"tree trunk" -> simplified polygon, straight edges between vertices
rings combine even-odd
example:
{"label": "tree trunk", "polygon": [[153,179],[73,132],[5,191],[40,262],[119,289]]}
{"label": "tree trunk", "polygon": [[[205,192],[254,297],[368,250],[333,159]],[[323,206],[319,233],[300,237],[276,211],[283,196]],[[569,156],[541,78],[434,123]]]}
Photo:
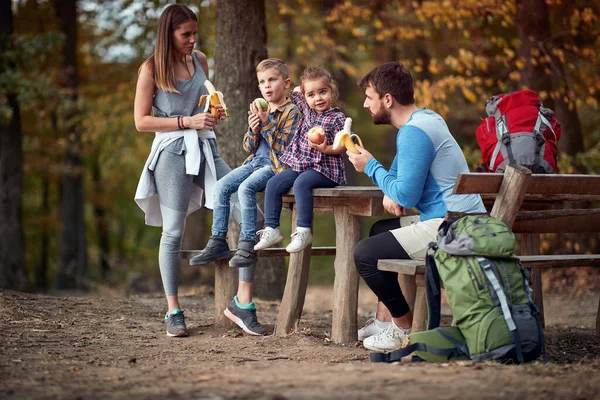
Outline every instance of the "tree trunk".
{"label": "tree trunk", "polygon": [[77,63],[77,0],[56,0],[56,10],[65,39],[63,54],[62,84],[65,90],[65,94],[63,98],[63,122],[66,138],[65,158],[61,197],[61,227],[59,248],[60,260],[57,282],[58,289],[83,289],[86,270],[86,244],[84,218],[83,172],[83,162],[81,142],[81,134],[77,118],[78,86]]}
{"label": "tree trunk", "polygon": [[[25,267],[25,261],[24,238],[22,222],[22,192],[23,170],[22,136],[20,114],[16,93],[9,90],[6,96],[11,115],[9,120],[0,119],[0,287],[22,290],[28,283]],[[14,30],[11,0],[0,0],[0,54],[8,54],[12,47],[12,35]],[[15,68],[14,62],[5,60],[0,66],[0,74],[2,75]]]}
{"label": "tree trunk", "polygon": [[100,201],[93,205],[99,254],[98,259],[98,263],[100,267],[102,278],[107,279],[111,271],[109,260],[110,249],[108,221],[107,218],[107,211],[104,204],[103,198],[105,194],[104,187],[102,183],[101,166],[99,158],[97,154],[93,161],[92,171],[93,185],[94,189],[93,192],[100,197]]}
{"label": "tree trunk", "polygon": [[[548,98],[545,102],[545,106],[553,109],[562,126],[562,136],[559,142],[559,150],[573,155],[584,150],[583,141],[583,135],[576,106],[564,101],[564,96],[569,90],[563,64],[557,57],[553,56],[551,50],[544,47],[545,40],[551,37],[548,7],[545,0],[518,0],[516,24],[521,46],[518,54],[526,60],[521,80],[522,84],[536,91],[556,92],[560,95],[555,99]],[[536,65],[532,62],[534,58],[533,53],[539,53],[539,57],[551,56],[551,63],[547,64],[538,59]]]}
{"label": "tree trunk", "polygon": [[[267,56],[267,33],[264,0],[220,0],[216,12],[215,84],[216,88],[224,93],[230,116],[228,120],[221,123],[218,132],[219,150],[222,157],[234,168],[241,165],[245,158],[242,146],[242,139],[248,128],[247,119],[247,111],[252,100],[260,95],[256,73],[256,65]],[[282,296],[282,285],[281,272],[284,264],[282,258],[261,259],[256,267],[255,282],[255,296],[270,299]],[[237,237],[231,238],[237,243]]]}

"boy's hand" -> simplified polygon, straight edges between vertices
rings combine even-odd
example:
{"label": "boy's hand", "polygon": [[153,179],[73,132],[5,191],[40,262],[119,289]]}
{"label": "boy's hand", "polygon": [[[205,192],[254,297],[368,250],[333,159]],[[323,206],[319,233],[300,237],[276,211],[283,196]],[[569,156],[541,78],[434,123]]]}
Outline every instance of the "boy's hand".
{"label": "boy's hand", "polygon": [[259,116],[254,113],[250,111],[248,111],[249,116],[248,119],[248,123],[250,128],[254,135],[259,135],[260,131],[261,120],[260,120]]}
{"label": "boy's hand", "polygon": [[317,144],[307,139],[308,142],[310,147],[315,149],[321,152],[321,153],[325,153],[326,150],[328,145],[327,146],[327,142],[325,139],[321,144]]}
{"label": "boy's hand", "polygon": [[269,106],[266,111],[262,111],[262,109],[260,109],[256,108],[254,104],[252,102],[250,105],[250,110],[253,114],[257,115],[262,123],[265,123],[267,120],[271,111]]}
{"label": "boy's hand", "polygon": [[359,145],[355,146],[359,153],[358,154],[348,151],[346,153],[350,161],[354,165],[356,172],[364,172],[365,166],[369,160],[373,158],[373,155]]}
{"label": "boy's hand", "polygon": [[297,87],[294,87],[293,91],[296,92],[302,93],[301,92],[301,87],[299,86],[295,86]]}

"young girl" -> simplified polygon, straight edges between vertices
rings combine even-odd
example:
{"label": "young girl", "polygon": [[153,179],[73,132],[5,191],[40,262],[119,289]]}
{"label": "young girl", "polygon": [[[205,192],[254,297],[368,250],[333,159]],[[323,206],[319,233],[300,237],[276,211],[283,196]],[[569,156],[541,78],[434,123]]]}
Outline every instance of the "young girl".
{"label": "young girl", "polygon": [[[329,188],[346,183],[343,160],[341,155],[346,149],[331,150],[335,134],[344,128],[345,114],[338,108],[332,106],[338,95],[337,85],[329,72],[321,68],[309,67],[302,74],[300,87],[296,87],[292,93],[292,100],[302,112],[302,117],[298,131],[279,160],[290,167],[272,177],[267,183],[265,195],[265,229],[259,231],[260,240],[253,249],[259,250],[269,247],[281,241],[283,237],[279,229],[282,206],[282,196],[293,187],[297,212],[296,230],[292,235],[292,240],[285,250],[291,253],[299,252],[312,243],[313,237],[311,232],[313,208],[312,190],[316,188]],[[313,126],[320,126],[325,131],[326,139],[322,144],[311,143],[307,137],[307,133]]]}

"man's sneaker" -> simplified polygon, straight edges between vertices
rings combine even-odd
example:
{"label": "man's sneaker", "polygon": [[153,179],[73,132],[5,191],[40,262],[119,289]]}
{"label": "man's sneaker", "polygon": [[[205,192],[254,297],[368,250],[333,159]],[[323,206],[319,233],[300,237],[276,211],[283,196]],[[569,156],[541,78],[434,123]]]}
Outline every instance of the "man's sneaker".
{"label": "man's sneaker", "polygon": [[184,312],[179,309],[176,309],[170,314],[167,312],[165,316],[165,324],[167,336],[174,337],[187,337],[189,333],[185,323]]}
{"label": "man's sneaker", "polygon": [[257,320],[256,309],[252,301],[247,308],[242,308],[238,306],[237,297],[236,295],[224,312],[224,314],[246,332],[249,334],[258,336],[265,335],[265,330]]}
{"label": "man's sneaker", "polygon": [[233,258],[229,262],[229,267],[237,267],[241,268],[250,267],[255,263],[257,259],[257,255],[254,249],[255,241],[251,240],[241,239],[238,244],[238,248]]}
{"label": "man's sneaker", "polygon": [[292,239],[290,243],[286,248],[287,253],[296,253],[301,251],[311,244],[313,240],[313,236],[310,230],[303,230],[301,231],[297,230],[291,235]]}
{"label": "man's sneaker", "polygon": [[211,236],[205,248],[197,255],[192,258],[189,263],[191,265],[202,265],[210,263],[218,260],[225,259],[230,257],[230,249],[225,237]]}
{"label": "man's sneaker", "polygon": [[372,336],[366,338],[363,342],[363,346],[368,349],[374,351],[388,353],[405,346],[404,343],[405,339],[410,335],[411,331],[410,329],[406,330],[402,329],[392,322],[389,326],[380,332]]}
{"label": "man's sneaker", "polygon": [[259,242],[253,247],[255,251],[261,250],[269,247],[282,241],[283,237],[279,228],[266,227],[266,228],[258,231],[257,234],[260,238]]}
{"label": "man's sneaker", "polygon": [[392,323],[390,322],[377,321],[376,317],[371,317],[365,324],[363,327],[358,330],[358,340],[363,341],[367,338],[374,335],[379,333],[389,326]]}

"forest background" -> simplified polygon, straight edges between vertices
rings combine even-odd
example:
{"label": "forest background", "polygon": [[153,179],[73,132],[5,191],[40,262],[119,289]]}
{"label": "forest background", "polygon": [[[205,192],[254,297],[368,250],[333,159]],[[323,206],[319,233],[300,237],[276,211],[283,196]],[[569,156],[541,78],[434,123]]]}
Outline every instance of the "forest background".
{"label": "forest background", "polygon": [[[158,17],[168,3],[161,1],[104,0],[0,0],[0,287],[36,291],[93,289],[105,285],[127,290],[160,290],[157,255],[161,229],[148,227],[132,196],[155,134],[136,132],[133,119],[133,103],[138,66],[152,53]],[[207,0],[186,3],[199,15],[197,47],[208,55],[212,82],[224,95],[233,116],[218,127],[217,134],[223,156],[232,167],[240,166],[244,158],[241,144],[249,101],[259,96],[254,67],[263,57],[279,57],[289,63],[293,87],[304,67],[314,64],[330,70],[340,85],[339,107],[354,120],[353,128],[373,154],[387,166],[394,156],[395,129],[373,125],[369,113],[362,109],[364,94],[355,82],[381,62],[399,60],[411,69],[415,78],[417,106],[435,110],[444,116],[473,170],[481,163],[475,137],[487,97],[528,87],[538,91],[546,107],[553,108],[564,129],[560,143],[560,173],[600,173],[599,65],[600,0],[438,0],[365,0]],[[267,299],[281,296],[286,260],[272,260],[259,269],[258,294]],[[581,252],[599,247],[599,236],[544,236],[541,251]],[[573,274],[562,271],[546,275],[545,289],[597,289],[598,272]],[[202,249],[210,232],[211,211],[201,210],[188,218],[183,248]],[[333,216],[315,216],[315,245],[333,245],[335,240]],[[328,256],[311,260],[311,281],[328,282],[333,278],[333,260]],[[182,260],[186,283],[210,282],[213,270],[187,266]],[[370,179],[347,166],[350,185],[371,185]],[[282,226],[289,234],[291,213],[284,213]],[[374,220],[362,219],[363,237]]]}

